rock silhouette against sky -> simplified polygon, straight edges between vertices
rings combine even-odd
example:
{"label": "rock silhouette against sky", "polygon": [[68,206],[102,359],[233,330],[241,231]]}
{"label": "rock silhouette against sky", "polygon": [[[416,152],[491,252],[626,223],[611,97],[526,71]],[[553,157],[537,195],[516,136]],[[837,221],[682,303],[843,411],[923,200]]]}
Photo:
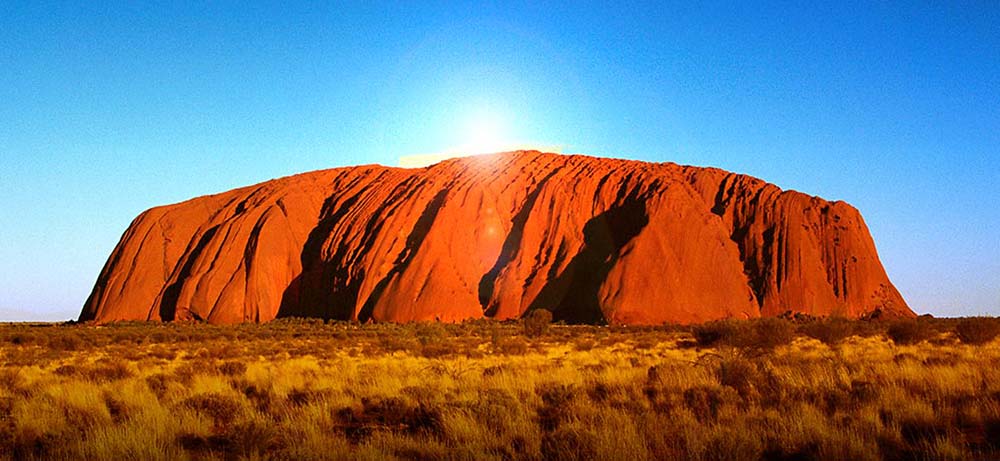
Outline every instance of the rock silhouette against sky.
{"label": "rock silhouette against sky", "polygon": [[469,318],[514,319],[537,307],[552,310],[556,319],[570,322],[628,324],[690,323],[725,318],[748,318],[793,312],[858,317],[877,311],[889,316],[914,316],[882,268],[872,239],[859,212],[852,206],[778,188],[759,179],[712,168],[523,151],[448,160],[425,168],[408,169],[369,165],[310,172],[148,210],[136,218],[112,253],[80,315],[80,320],[202,320],[214,323],[263,322],[286,315],[367,321],[458,321]]}

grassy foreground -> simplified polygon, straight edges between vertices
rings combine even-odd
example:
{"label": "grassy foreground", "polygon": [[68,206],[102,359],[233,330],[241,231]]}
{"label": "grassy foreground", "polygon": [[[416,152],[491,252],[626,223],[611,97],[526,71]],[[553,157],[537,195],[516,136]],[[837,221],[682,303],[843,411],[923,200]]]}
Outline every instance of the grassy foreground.
{"label": "grassy foreground", "polygon": [[972,321],[925,320],[897,323],[830,321],[793,322],[771,319],[753,322],[723,322],[697,327],[620,328],[572,326],[524,326],[514,323],[473,322],[461,324],[363,325],[294,320],[237,326],[126,324],[109,327],[0,325],[0,459],[85,459],[108,460],[259,459],[732,460],[813,460],[1000,459],[1000,349],[993,320]]}

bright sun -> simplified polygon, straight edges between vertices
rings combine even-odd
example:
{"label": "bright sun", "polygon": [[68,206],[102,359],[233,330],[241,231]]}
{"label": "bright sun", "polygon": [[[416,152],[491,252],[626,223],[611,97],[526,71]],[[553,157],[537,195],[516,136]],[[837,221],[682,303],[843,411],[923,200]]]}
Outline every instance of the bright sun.
{"label": "bright sun", "polygon": [[479,112],[466,119],[462,131],[462,143],[459,148],[462,154],[469,155],[473,154],[492,153],[503,149],[508,142],[505,138],[505,124],[502,118],[492,113]]}
{"label": "bright sun", "polygon": [[533,149],[551,152],[560,152],[562,147],[549,144],[529,143],[522,140],[515,140],[516,135],[509,130],[508,118],[499,112],[481,109],[456,116],[452,125],[449,129],[455,142],[451,147],[436,153],[416,154],[406,155],[399,157],[399,166],[409,168],[416,168],[430,165],[449,158],[482,154],[494,153],[524,149]]}

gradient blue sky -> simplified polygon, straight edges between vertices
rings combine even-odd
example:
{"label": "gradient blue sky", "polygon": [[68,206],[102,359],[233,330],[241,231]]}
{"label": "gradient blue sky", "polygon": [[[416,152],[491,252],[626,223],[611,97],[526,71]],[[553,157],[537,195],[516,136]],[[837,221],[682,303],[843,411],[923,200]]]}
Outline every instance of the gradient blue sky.
{"label": "gradient blue sky", "polygon": [[561,147],[566,152],[711,166],[751,174],[784,187],[852,203],[864,213],[890,277],[916,311],[944,315],[1000,314],[1000,6],[995,2],[903,2],[849,3],[813,8],[802,3],[690,6],[697,2],[565,3],[379,4],[213,5],[17,2],[0,2],[0,319],[66,319],[76,316],[106,258],[133,217],[147,208],[308,170],[366,163],[396,164],[399,156],[448,150],[458,144],[471,113],[490,113],[502,119],[509,139]]}

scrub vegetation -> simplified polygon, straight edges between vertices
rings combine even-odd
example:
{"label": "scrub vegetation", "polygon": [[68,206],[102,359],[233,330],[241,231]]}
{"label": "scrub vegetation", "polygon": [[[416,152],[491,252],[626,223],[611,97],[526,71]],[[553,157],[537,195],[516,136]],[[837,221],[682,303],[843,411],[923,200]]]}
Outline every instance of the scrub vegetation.
{"label": "scrub vegetation", "polygon": [[191,460],[289,459],[550,460],[820,460],[998,459],[1000,452],[1000,329],[995,319],[924,319],[890,322],[798,318],[716,322],[690,327],[608,327],[549,325],[542,314],[525,323],[478,321],[455,324],[358,324],[287,318],[263,325],[214,326],[194,324],[0,325],[0,459]]}

